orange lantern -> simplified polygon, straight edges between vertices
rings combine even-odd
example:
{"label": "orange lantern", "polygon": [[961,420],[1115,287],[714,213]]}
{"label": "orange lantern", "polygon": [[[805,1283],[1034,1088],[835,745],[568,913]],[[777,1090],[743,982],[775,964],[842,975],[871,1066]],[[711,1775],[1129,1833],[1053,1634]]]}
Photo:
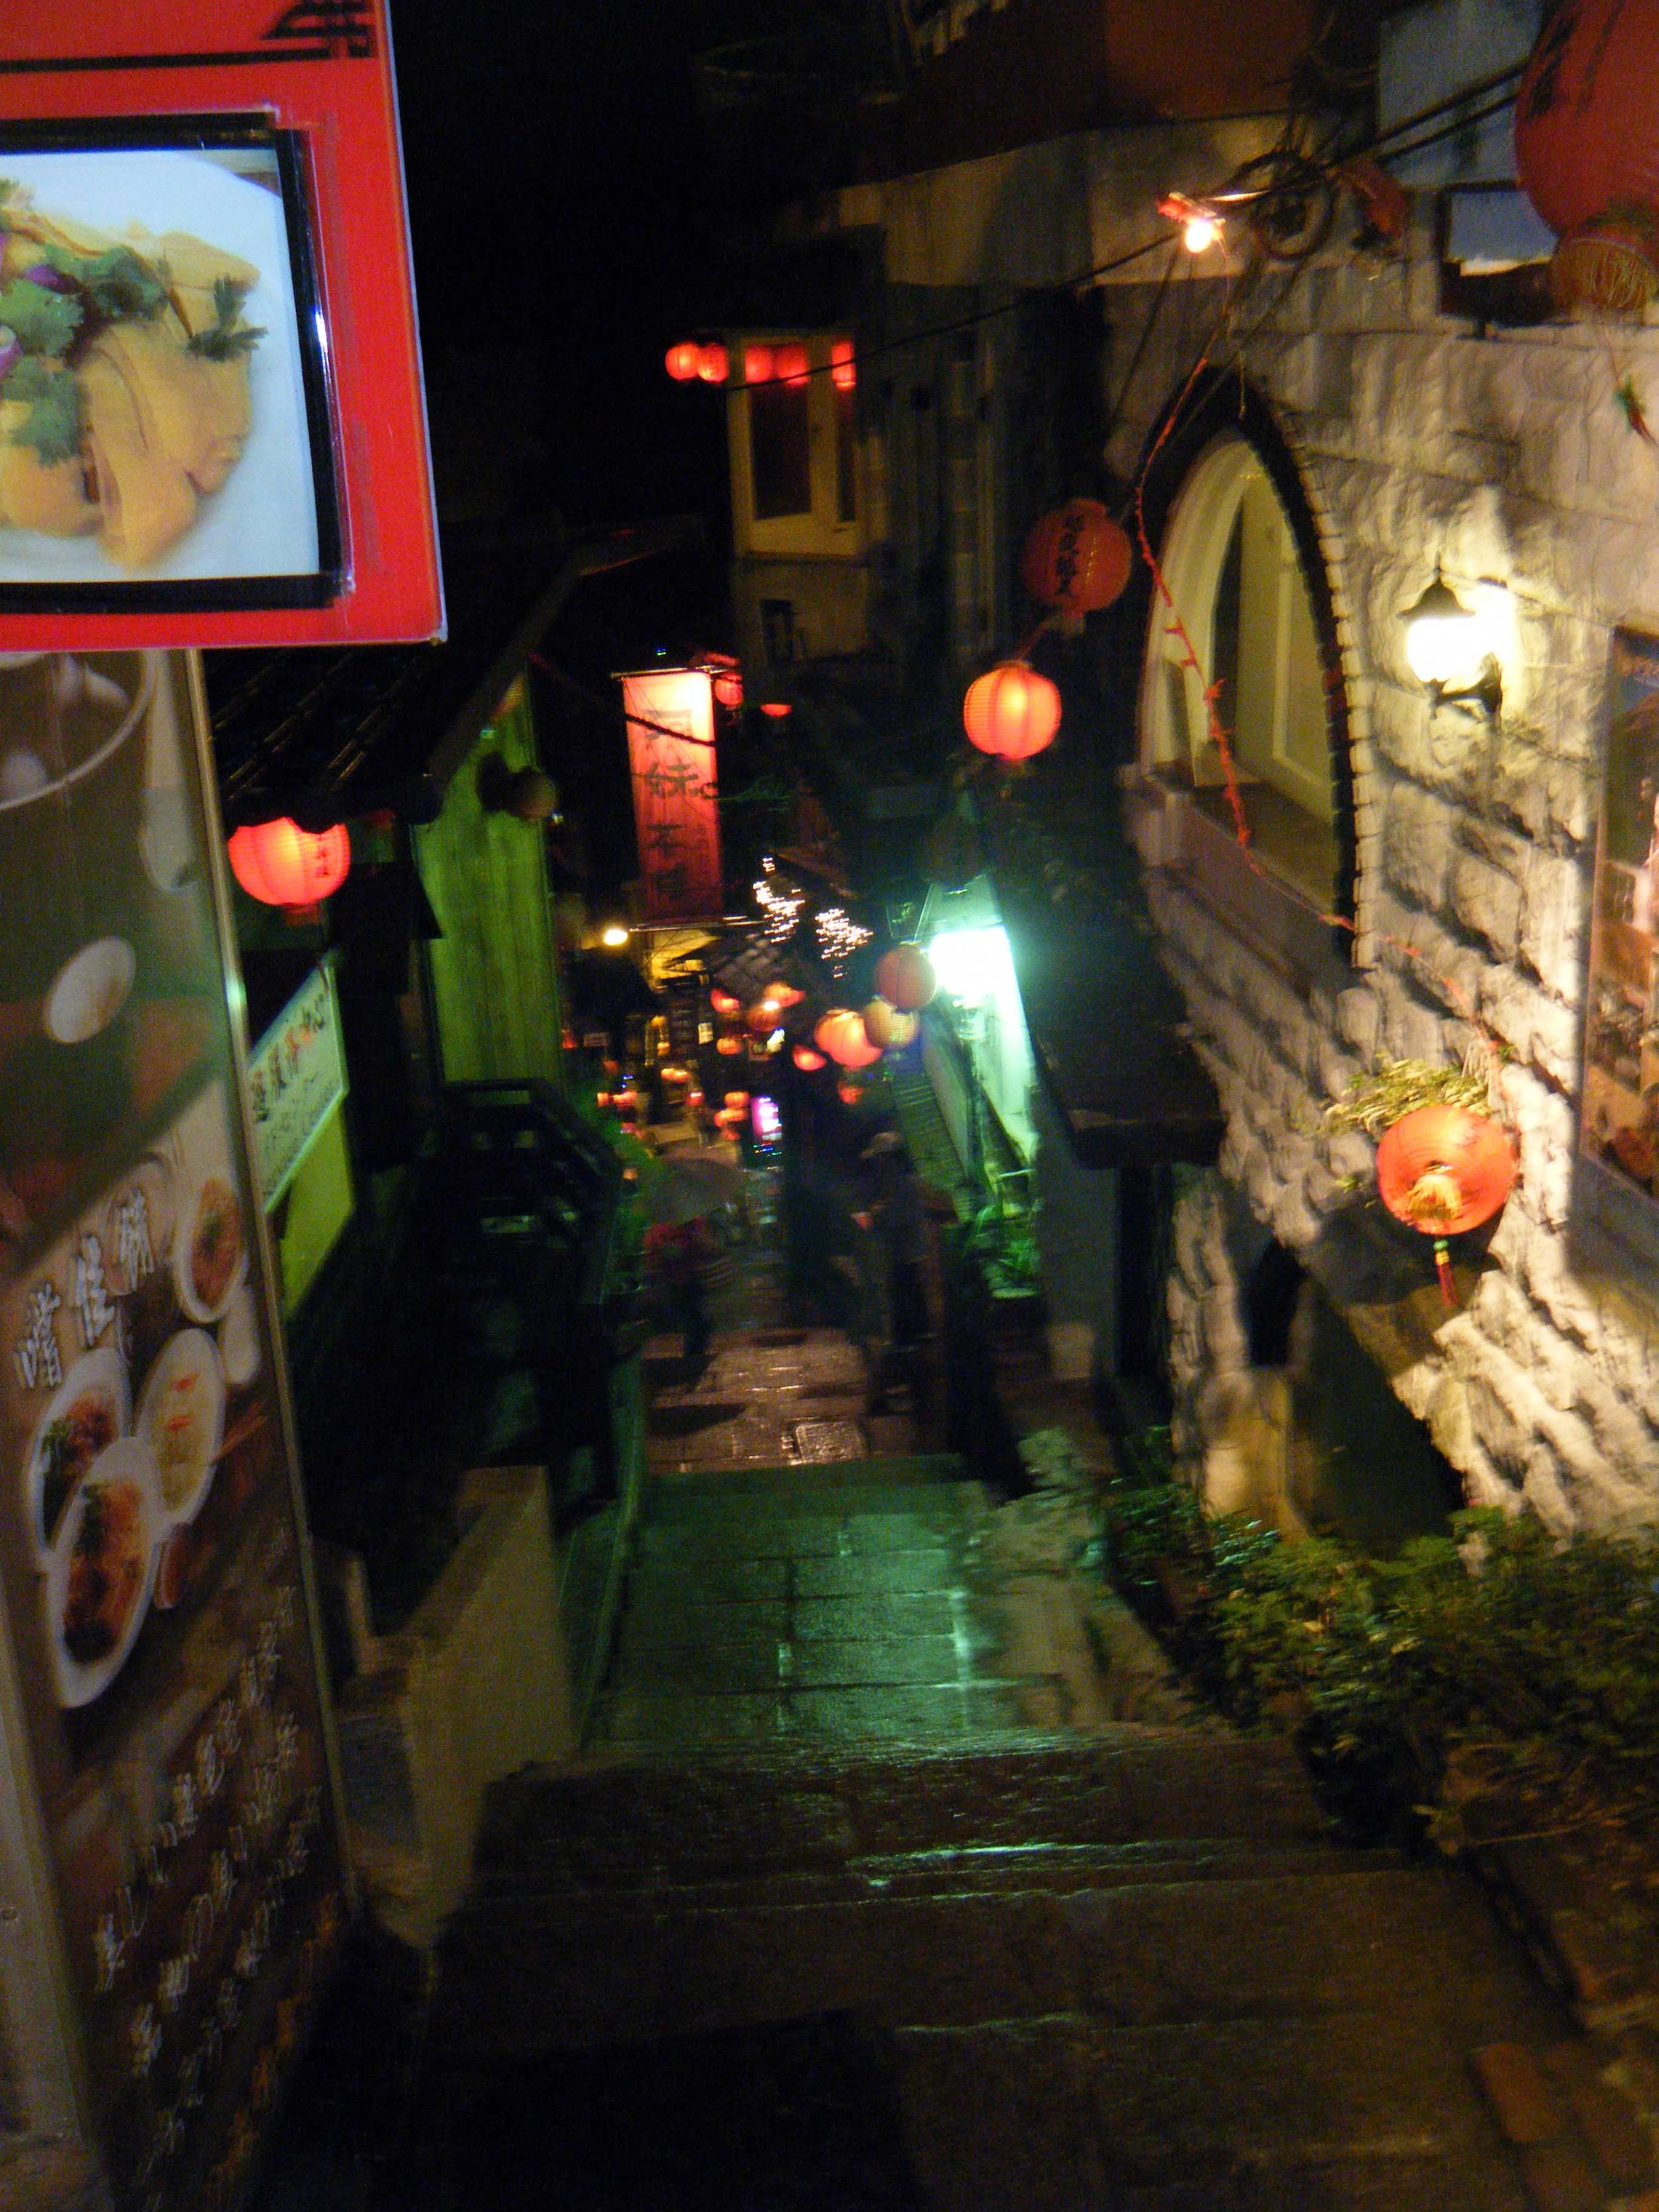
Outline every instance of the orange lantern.
{"label": "orange lantern", "polygon": [[687,1092],[684,1104],[689,1110],[695,1111],[703,1107],[705,1103],[705,1095],[702,1089],[695,1086]]}
{"label": "orange lantern", "polygon": [[607,1091],[601,1090],[595,1092],[595,1106],[601,1110],[609,1109],[614,1103],[612,1094]]}
{"label": "orange lantern", "polygon": [[710,384],[725,384],[729,374],[729,357],[726,347],[717,342],[702,344],[697,350],[696,374],[699,380]]}
{"label": "orange lantern", "polygon": [[765,345],[752,345],[744,349],[744,381],[751,386],[770,381],[775,373],[774,348]]}
{"label": "orange lantern", "polygon": [[732,994],[720,988],[711,989],[709,996],[711,1007],[715,1013],[724,1017],[734,1015],[740,1011],[740,1001]]}
{"label": "orange lantern", "polygon": [[733,1056],[744,1050],[744,1038],[733,1031],[721,1035],[716,1041],[716,1051],[724,1056]]}
{"label": "orange lantern", "polygon": [[787,1010],[803,1002],[805,996],[805,991],[781,982],[775,982],[768,987],[766,996],[782,1010]]}
{"label": "orange lantern", "polygon": [[763,997],[747,1009],[744,1017],[746,1027],[753,1036],[761,1037],[769,1035],[778,1025],[781,1009],[769,997]]}
{"label": "orange lantern", "polygon": [[669,348],[665,357],[665,364],[670,376],[676,381],[685,382],[695,380],[698,375],[702,349],[693,341],[678,342]]}
{"label": "orange lantern", "polygon": [[308,912],[340,887],[350,868],[349,835],[343,823],[319,833],[306,832],[288,817],[238,829],[228,841],[228,857],[234,878],[249,896],[264,903],[281,907],[296,915]]}
{"label": "orange lantern", "polygon": [[855,1107],[861,1102],[863,1096],[863,1086],[854,1078],[844,1077],[837,1081],[837,1093],[842,1102],[848,1107]]}
{"label": "orange lantern", "polygon": [[1109,606],[1120,597],[1129,578],[1133,558],[1130,539],[1100,501],[1077,497],[1042,518],[1030,534],[1022,557],[1022,574],[1035,599],[1067,616],[1079,616]]}
{"label": "orange lantern", "polygon": [[884,998],[878,996],[866,1004],[862,1012],[862,1024],[869,1042],[881,1050],[902,1048],[912,1042],[916,1033],[917,1023],[915,1015],[899,1011]]}
{"label": "orange lantern", "polygon": [[1442,1296],[1449,1306],[1456,1303],[1445,1237],[1480,1225],[1501,1210],[1515,1180],[1516,1161],[1508,1135],[1492,1118],[1462,1107],[1432,1104],[1407,1112],[1387,1128],[1377,1147],[1376,1170],[1379,1194],[1391,1214],[1431,1238]]}
{"label": "orange lantern", "polygon": [[733,1089],[724,1094],[723,1105],[728,1110],[742,1112],[746,1109],[750,1102],[750,1094],[747,1091]]}
{"label": "orange lantern", "polygon": [[860,1014],[848,1010],[837,1010],[824,1018],[814,1032],[814,1042],[842,1068],[851,1070],[871,1066],[880,1056],[881,1048],[870,1042]]}
{"label": "orange lantern", "polygon": [[775,347],[772,355],[773,374],[787,386],[800,386],[807,383],[810,374],[810,361],[806,347],[797,342]]}
{"label": "orange lantern", "polygon": [[1008,760],[1024,760],[1044,750],[1053,740],[1060,720],[1060,692],[1052,682],[1019,660],[998,665],[969,685],[963,704],[963,723],[970,742],[981,751]]}
{"label": "orange lantern", "polygon": [[744,702],[744,684],[740,669],[725,670],[714,677],[713,688],[715,702],[728,710],[734,711],[741,708]]}
{"label": "orange lantern", "polygon": [[796,1068],[805,1073],[812,1073],[822,1070],[828,1063],[825,1054],[805,1044],[797,1044],[792,1050],[792,1060]]}
{"label": "orange lantern", "polygon": [[854,347],[851,339],[839,339],[833,342],[830,355],[830,372],[832,383],[836,390],[849,393],[856,388],[857,376]]}
{"label": "orange lantern", "polygon": [[778,720],[787,718],[793,711],[792,703],[785,701],[772,700],[761,702],[761,712],[769,718]]}
{"label": "orange lantern", "polygon": [[1625,206],[1659,205],[1659,0],[1574,0],[1547,15],[1516,93],[1514,136],[1517,176],[1538,214],[1559,234]]}
{"label": "orange lantern", "polygon": [[874,975],[878,991],[894,1008],[912,1012],[929,1005],[939,987],[930,960],[919,945],[907,942],[893,947],[878,961]]}
{"label": "orange lantern", "polygon": [[617,1111],[626,1119],[637,1114],[641,1103],[641,1097],[636,1088],[630,1083],[615,1093],[614,1102]]}

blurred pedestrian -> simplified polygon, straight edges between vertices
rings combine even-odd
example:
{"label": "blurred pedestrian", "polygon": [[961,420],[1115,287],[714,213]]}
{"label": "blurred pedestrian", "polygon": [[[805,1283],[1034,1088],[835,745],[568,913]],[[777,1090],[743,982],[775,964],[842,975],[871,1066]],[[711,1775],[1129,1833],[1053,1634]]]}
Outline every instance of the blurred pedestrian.
{"label": "blurred pedestrian", "polygon": [[924,1267],[926,1211],[921,1188],[908,1148],[897,1131],[883,1131],[872,1142],[863,1155],[868,1171],[868,1203],[854,1218],[874,1235],[882,1254],[886,1315],[886,1346],[877,1372],[871,1410],[878,1410],[890,1383],[914,1373],[915,1352],[929,1333],[929,1316]]}
{"label": "blurred pedestrian", "polygon": [[705,1297],[708,1267],[714,1255],[714,1240],[704,1216],[699,1215],[684,1221],[653,1221],[647,1230],[643,1250],[645,1273],[666,1319],[681,1332],[684,1359],[699,1365],[707,1359],[711,1328]]}

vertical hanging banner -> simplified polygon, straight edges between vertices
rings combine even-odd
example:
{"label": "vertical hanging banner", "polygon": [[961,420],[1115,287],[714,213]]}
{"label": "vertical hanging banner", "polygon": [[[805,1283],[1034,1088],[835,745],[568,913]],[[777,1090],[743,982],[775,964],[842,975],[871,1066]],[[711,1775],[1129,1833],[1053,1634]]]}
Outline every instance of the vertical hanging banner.
{"label": "vertical hanging banner", "polygon": [[716,920],[724,909],[714,744],[713,679],[708,668],[691,667],[626,674],[622,677],[640,864],[644,889],[643,919],[660,921]]}
{"label": "vertical hanging banner", "polygon": [[40,1875],[33,1934],[53,1955],[69,2110],[103,2157],[118,2212],[225,2212],[236,2204],[344,1932],[347,1897],[331,1741],[274,1285],[245,1104],[245,1047],[231,1016],[231,940],[198,665],[182,653],[33,655],[0,673],[0,1710],[11,1825]]}
{"label": "vertical hanging banner", "polygon": [[4,0],[0,19],[0,228],[6,241],[0,356],[0,649],[425,641],[443,633],[442,603],[386,0]]}

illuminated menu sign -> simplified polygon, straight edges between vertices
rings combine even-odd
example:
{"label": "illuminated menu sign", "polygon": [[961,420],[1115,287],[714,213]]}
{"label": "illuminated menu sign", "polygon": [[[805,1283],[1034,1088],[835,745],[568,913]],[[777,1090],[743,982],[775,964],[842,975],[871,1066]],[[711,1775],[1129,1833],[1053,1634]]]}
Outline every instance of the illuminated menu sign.
{"label": "illuminated menu sign", "polygon": [[622,677],[645,916],[648,921],[713,920],[724,911],[711,678],[707,668],[690,668],[629,674]]}
{"label": "illuminated menu sign", "polygon": [[76,2099],[122,2212],[233,2206],[343,1936],[346,1901],[303,1523],[237,1047],[228,1012],[216,835],[203,783],[199,678],[181,654],[41,655],[0,672],[0,902],[18,921],[0,943],[0,1582],[33,1816],[54,1885],[53,1938],[74,2013],[65,2040],[81,2057]]}

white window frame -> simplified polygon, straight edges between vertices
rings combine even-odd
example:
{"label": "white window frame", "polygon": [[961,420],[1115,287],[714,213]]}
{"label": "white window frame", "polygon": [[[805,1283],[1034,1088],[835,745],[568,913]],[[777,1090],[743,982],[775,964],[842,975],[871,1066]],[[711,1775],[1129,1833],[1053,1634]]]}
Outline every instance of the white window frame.
{"label": "white window frame", "polygon": [[[851,336],[844,330],[816,331],[757,330],[733,334],[727,343],[733,379],[727,390],[728,441],[735,548],[740,554],[856,558],[864,551],[865,487],[861,447],[855,430],[853,441],[853,520],[840,519],[836,387],[830,372],[832,344]],[[756,517],[750,434],[750,392],[741,381],[745,349],[751,345],[778,346],[791,343],[805,344],[812,374],[808,388],[809,470],[811,504],[810,513],[764,519]]]}

